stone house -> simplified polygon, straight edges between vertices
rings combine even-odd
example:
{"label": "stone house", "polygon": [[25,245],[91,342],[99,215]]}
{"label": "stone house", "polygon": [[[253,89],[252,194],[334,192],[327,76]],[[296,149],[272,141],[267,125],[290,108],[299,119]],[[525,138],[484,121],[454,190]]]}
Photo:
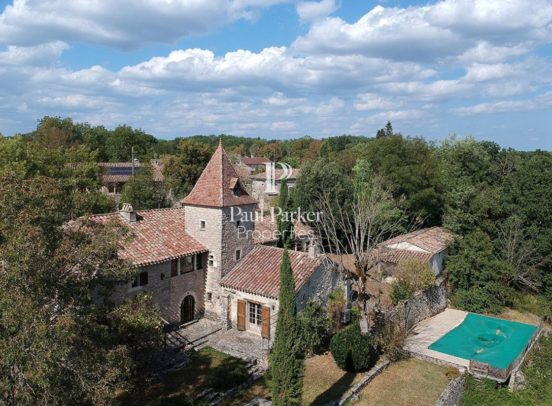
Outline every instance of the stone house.
{"label": "stone house", "polygon": [[204,294],[207,269],[207,249],[188,234],[185,230],[185,212],[180,209],[165,209],[134,211],[129,205],[125,205],[119,213],[91,216],[92,220],[104,224],[112,221],[119,222],[127,226],[132,236],[131,240],[125,241],[118,255],[123,259],[131,263],[137,270],[137,277],[125,285],[119,286],[113,295],[117,301],[144,291],[150,292],[161,310],[163,318],[170,323],[185,323],[202,316],[204,312]]}
{"label": "stone house", "polygon": [[[263,245],[255,235],[255,228],[258,220],[257,200],[248,194],[223,148],[219,145],[191,192],[181,202],[181,208],[135,211],[127,204],[120,212],[91,217],[98,222],[117,221],[127,225],[134,237],[131,241],[123,241],[119,255],[130,262],[137,270],[136,279],[118,289],[115,296],[120,300],[142,291],[150,291],[164,318],[170,324],[183,324],[203,317],[216,321],[225,327],[249,331],[271,340],[278,309],[279,270],[283,249]],[[307,252],[289,252],[296,281],[299,309],[310,299],[325,301],[330,291],[337,288],[347,289],[348,285],[333,263],[321,256],[312,244]]]}
{"label": "stone house", "polygon": [[[275,247],[258,245],[232,271],[222,278],[221,284],[227,303],[228,318],[231,327],[261,335],[262,338],[272,342],[275,331],[276,317],[278,312],[279,280],[280,276],[279,271],[284,249]],[[324,256],[315,254],[312,247],[309,253],[294,251],[289,252],[290,261],[295,280],[296,300],[297,311],[301,310],[310,299],[326,304],[330,291],[337,289],[348,289],[341,273],[335,272],[335,265]]]}
{"label": "stone house", "polygon": [[385,241],[379,244],[374,254],[377,255],[379,263],[395,266],[402,260],[414,258],[430,264],[435,275],[438,276],[443,270],[443,263],[446,256],[448,247],[454,241],[454,234],[442,227],[431,227],[410,232]]}

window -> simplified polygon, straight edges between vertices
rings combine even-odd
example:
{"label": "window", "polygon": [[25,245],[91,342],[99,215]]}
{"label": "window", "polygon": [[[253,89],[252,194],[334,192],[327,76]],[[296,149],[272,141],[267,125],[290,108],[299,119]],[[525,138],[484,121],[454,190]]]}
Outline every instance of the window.
{"label": "window", "polygon": [[198,270],[203,268],[203,255],[201,254],[196,254],[195,257],[195,270]]}
{"label": "window", "polygon": [[212,292],[207,292],[207,300],[210,301],[212,300]]}
{"label": "window", "polygon": [[213,254],[209,254],[208,262],[209,266],[214,266],[214,258]]}
{"label": "window", "polygon": [[188,256],[179,259],[179,272],[181,275],[189,272],[193,272],[194,271],[193,264],[193,258],[192,256]]}
{"label": "window", "polygon": [[241,223],[240,219],[239,221],[238,219],[236,222],[236,228],[239,228]]}
{"label": "window", "polygon": [[252,324],[260,326],[262,322],[262,308],[260,304],[254,303],[249,302],[249,323]]}
{"label": "window", "polygon": [[142,272],[136,276],[131,286],[133,287],[144,286],[148,284],[148,272],[146,271],[147,272]]}
{"label": "window", "polygon": [[206,228],[206,221],[202,220],[200,222],[200,230],[205,230]]}
{"label": "window", "polygon": [[236,250],[235,253],[235,260],[237,261],[241,259],[241,250]]}
{"label": "window", "polygon": [[178,261],[177,259],[173,259],[171,262],[171,277],[174,277],[178,275]]}

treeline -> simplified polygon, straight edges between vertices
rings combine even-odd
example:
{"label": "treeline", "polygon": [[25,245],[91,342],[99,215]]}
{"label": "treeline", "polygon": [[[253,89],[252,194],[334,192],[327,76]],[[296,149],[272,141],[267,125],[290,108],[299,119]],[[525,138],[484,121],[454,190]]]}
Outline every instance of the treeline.
{"label": "treeline", "polygon": [[162,185],[154,183],[147,168],[128,182],[122,197],[140,209],[166,206],[190,192],[221,138],[227,151],[234,158],[240,155],[262,156],[303,168],[291,197],[294,205],[310,211],[317,206],[313,200],[323,191],[338,188],[345,197],[352,170],[359,159],[366,160],[374,173],[381,175],[406,214],[410,224],[417,227],[445,226],[461,237],[453,248],[448,263],[454,303],[469,310],[497,312],[504,305],[517,305],[545,316],[549,315],[552,298],[552,153],[543,151],[525,152],[502,148],[494,142],[450,139],[438,144],[396,134],[390,122],[373,137],[345,135],[323,139],[306,137],[289,140],[271,140],[223,135],[195,136],[164,141],[125,125],[109,131],[103,127],[74,123],[69,119],[44,117],[34,132],[19,137],[0,139],[0,174],[13,173],[24,179],[40,175],[55,178],[74,200],[73,216],[113,210],[115,203],[99,193],[98,172],[95,161],[129,161],[132,146],[138,158],[145,163],[156,156],[163,160],[165,181]]}

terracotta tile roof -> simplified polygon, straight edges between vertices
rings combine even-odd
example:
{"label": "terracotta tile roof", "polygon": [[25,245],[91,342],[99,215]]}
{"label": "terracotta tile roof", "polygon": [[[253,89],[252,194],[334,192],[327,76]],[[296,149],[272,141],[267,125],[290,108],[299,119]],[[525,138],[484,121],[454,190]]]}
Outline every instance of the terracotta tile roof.
{"label": "terracotta tile roof", "polygon": [[373,252],[378,262],[385,262],[395,264],[397,264],[404,260],[409,259],[417,259],[424,262],[430,262],[434,254],[426,252],[409,250],[395,249],[383,248],[377,249]]}
{"label": "terracotta tile roof", "polygon": [[[277,225],[276,221],[272,221],[271,215],[268,215],[255,222],[255,226],[254,241],[257,244],[263,244],[275,242],[279,239],[276,236]],[[300,222],[298,219],[294,223],[294,231],[297,238],[305,238],[315,234],[313,229],[309,226]]]}
{"label": "terracotta tile roof", "polygon": [[144,266],[164,262],[169,260],[202,252],[207,252],[206,248],[185,232],[185,209],[157,209],[151,210],[137,211],[137,221],[133,223],[126,222],[118,213],[90,216],[91,220],[101,223],[106,223],[110,221],[118,221],[129,228],[133,236],[132,240],[122,242],[122,250],[118,253],[120,257],[131,262],[135,266]]}
{"label": "terracotta tile roof", "polygon": [[[252,179],[257,180],[265,181],[266,179],[266,171],[263,171],[250,176]],[[300,174],[300,169],[293,168],[292,173],[287,179],[290,180],[295,180]],[[277,181],[278,181],[280,177],[284,174],[284,170],[276,168],[275,171],[275,177]]]}
{"label": "terracotta tile roof", "polygon": [[[280,266],[284,250],[280,248],[258,245],[227,274],[222,278],[221,285],[227,288],[239,290],[248,293],[262,296],[274,299],[278,299],[279,292]],[[293,251],[289,251],[289,255],[292,269],[295,279],[295,285],[296,293],[305,284],[322,263],[324,259],[322,255],[314,259],[309,257],[308,253]]]}
{"label": "terracotta tile roof", "polygon": [[191,192],[180,202],[185,205],[192,205],[212,207],[225,207],[249,204],[256,204],[258,201],[249,195],[239,180],[237,173],[221,145],[219,145]]}
{"label": "terracotta tile roof", "polygon": [[270,159],[262,157],[242,157],[240,161],[244,164],[247,165],[263,165],[267,163],[271,162]]}
{"label": "terracotta tile roof", "polygon": [[403,249],[409,245],[412,245],[422,250],[430,253],[434,255],[446,249],[449,244],[453,242],[454,238],[454,234],[442,227],[433,227],[431,228],[421,229],[410,233],[404,234],[383,242],[378,246],[389,248],[395,244],[398,249]]}

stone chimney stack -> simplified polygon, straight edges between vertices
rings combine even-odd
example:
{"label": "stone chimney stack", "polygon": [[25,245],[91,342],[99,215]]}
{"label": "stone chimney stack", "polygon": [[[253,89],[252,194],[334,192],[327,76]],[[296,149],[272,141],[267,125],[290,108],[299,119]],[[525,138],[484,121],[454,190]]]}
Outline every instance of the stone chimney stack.
{"label": "stone chimney stack", "polygon": [[135,223],[137,220],[136,211],[135,211],[130,203],[123,203],[123,206],[119,213],[122,218],[129,223]]}
{"label": "stone chimney stack", "polygon": [[320,249],[317,243],[313,241],[309,244],[308,250],[308,254],[309,258],[314,259],[316,259],[320,254]]}

